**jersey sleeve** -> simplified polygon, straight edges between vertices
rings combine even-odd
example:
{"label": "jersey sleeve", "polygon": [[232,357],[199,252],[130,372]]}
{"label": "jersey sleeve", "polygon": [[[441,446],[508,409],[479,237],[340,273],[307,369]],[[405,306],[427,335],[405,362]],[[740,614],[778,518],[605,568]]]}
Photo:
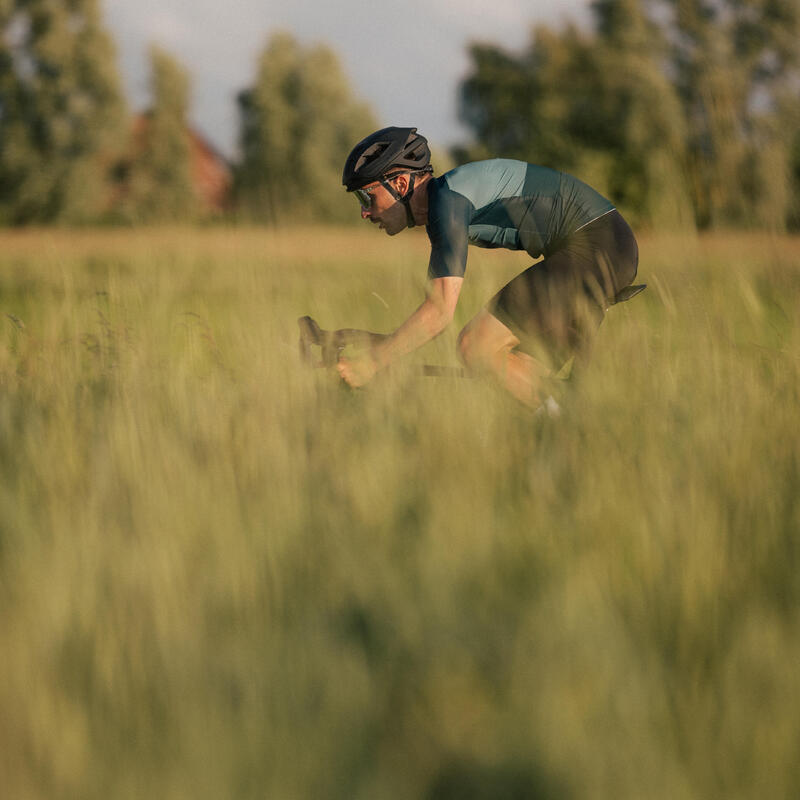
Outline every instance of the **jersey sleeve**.
{"label": "jersey sleeve", "polygon": [[445,182],[440,183],[437,181],[429,193],[429,205],[427,231],[431,246],[428,274],[429,279],[454,276],[461,277],[465,274],[467,258],[469,225],[475,209],[471,201],[463,195],[450,189]]}

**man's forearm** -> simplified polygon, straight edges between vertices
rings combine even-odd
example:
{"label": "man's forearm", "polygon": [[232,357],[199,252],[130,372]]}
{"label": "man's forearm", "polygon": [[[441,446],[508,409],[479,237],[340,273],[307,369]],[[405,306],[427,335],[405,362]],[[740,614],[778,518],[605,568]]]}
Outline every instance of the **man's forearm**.
{"label": "man's forearm", "polygon": [[398,358],[417,349],[440,334],[445,329],[452,319],[453,313],[427,298],[419,307],[397,330],[382,341],[372,347],[372,354],[379,368],[384,368]]}

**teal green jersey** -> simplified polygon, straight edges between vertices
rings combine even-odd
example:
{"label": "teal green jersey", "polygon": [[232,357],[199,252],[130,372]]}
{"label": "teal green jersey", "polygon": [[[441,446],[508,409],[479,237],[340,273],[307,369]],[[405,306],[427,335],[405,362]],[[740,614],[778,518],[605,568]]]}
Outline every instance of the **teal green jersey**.
{"label": "teal green jersey", "polygon": [[510,159],[495,159],[466,164],[430,181],[428,185],[429,205],[427,231],[432,246],[428,273],[430,278],[465,275],[468,244],[484,247],[527,251],[534,258],[553,252],[569,235],[590,222],[614,209],[613,204],[589,186],[570,175],[548,168]]}

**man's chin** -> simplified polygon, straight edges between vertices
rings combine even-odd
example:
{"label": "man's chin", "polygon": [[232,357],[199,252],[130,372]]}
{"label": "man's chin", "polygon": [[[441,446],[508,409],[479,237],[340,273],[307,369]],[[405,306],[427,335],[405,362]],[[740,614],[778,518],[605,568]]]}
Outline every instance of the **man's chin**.
{"label": "man's chin", "polygon": [[406,227],[404,224],[398,227],[392,224],[388,224],[383,221],[374,223],[378,225],[379,229],[385,233],[389,236],[394,236]]}

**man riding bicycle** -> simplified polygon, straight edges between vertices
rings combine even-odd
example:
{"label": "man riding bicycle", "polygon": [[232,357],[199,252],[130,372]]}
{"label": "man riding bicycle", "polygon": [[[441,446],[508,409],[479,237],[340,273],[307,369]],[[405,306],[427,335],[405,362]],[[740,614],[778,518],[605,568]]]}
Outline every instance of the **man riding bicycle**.
{"label": "man riding bicycle", "polygon": [[452,320],[464,280],[468,245],[526,251],[534,258],[545,257],[505,285],[458,334],[458,354],[469,371],[491,375],[518,400],[534,408],[541,404],[544,381],[573,359],[586,354],[588,345],[609,306],[636,293],[640,287],[630,287],[638,268],[638,247],[632,231],[612,203],[584,183],[565,173],[516,160],[496,159],[466,164],[434,178],[427,141],[413,128],[388,127],[375,132],[355,146],[344,166],[343,185],[359,199],[362,219],[368,219],[392,236],[416,225],[425,225],[431,245],[426,299],[395,332],[373,343],[364,353],[338,359],[338,373],[351,386],[363,386],[380,370],[439,335]]}

